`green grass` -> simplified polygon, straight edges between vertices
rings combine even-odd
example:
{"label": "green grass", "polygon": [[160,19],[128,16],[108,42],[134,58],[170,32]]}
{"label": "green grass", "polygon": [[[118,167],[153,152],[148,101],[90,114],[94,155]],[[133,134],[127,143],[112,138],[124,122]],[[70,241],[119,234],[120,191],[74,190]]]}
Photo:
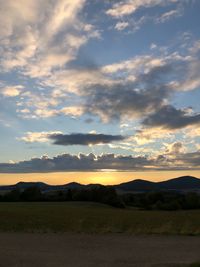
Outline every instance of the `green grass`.
{"label": "green grass", "polygon": [[70,202],[44,203],[38,203],[0,203],[0,231],[31,232],[73,232],[96,233],[109,233],[107,232],[119,233],[123,232],[135,234],[170,234],[193,235],[200,235],[200,211],[178,211],[174,212],[160,211],[142,211],[130,209],[117,209],[104,205],[92,203]]}

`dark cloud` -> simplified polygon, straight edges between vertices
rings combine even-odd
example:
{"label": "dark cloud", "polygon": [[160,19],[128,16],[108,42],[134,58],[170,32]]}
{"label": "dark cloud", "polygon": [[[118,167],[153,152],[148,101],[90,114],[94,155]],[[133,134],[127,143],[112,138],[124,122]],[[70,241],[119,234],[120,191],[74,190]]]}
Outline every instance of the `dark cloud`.
{"label": "dark cloud", "polygon": [[192,115],[188,114],[187,110],[181,109],[177,109],[174,107],[170,105],[165,105],[156,111],[155,113],[151,114],[143,120],[143,125],[150,127],[160,127],[171,130],[180,129],[191,125],[200,124],[200,114],[196,114]]}
{"label": "dark cloud", "polygon": [[189,168],[195,167],[199,168],[200,164],[200,151],[196,151],[198,152],[184,153],[186,154],[180,154],[176,156],[176,160],[181,162],[186,165],[188,165],[191,167]]}
{"label": "dark cloud", "polygon": [[120,156],[116,156],[113,154],[105,154],[98,156],[93,155],[92,153],[88,155],[84,154],[79,154],[79,156],[75,155],[67,154],[59,155],[53,158],[49,158],[45,156],[41,158],[34,158],[30,160],[26,161],[22,161],[18,163],[10,164],[9,163],[5,164],[1,163],[0,166],[0,173],[30,173],[39,172],[74,171],[92,171],[104,169],[111,169],[122,170],[133,169],[135,170],[143,168],[144,164],[145,165],[153,164],[145,157]]}
{"label": "dark cloud", "polygon": [[165,87],[154,87],[146,89],[138,89],[136,84],[130,83],[123,83],[110,86],[106,86],[98,85],[88,89],[86,98],[86,102],[84,107],[86,112],[89,113],[98,115],[103,121],[119,120],[121,117],[126,116],[130,118],[143,116],[147,112],[154,112],[157,108],[161,107],[163,103],[169,94],[169,90]]}
{"label": "dark cloud", "polygon": [[106,144],[111,143],[117,141],[121,141],[128,138],[120,135],[116,135],[96,134],[89,134],[75,133],[73,134],[53,134],[48,136],[49,139],[53,140],[53,144],[60,145],[66,145],[64,146],[71,145],[87,145]]}
{"label": "dark cloud", "polygon": [[199,170],[200,155],[200,151],[189,153],[183,153],[179,152],[173,154],[169,153],[156,156],[158,157],[134,156],[126,156],[111,154],[104,154],[97,156],[91,153],[87,155],[85,154],[74,155],[68,154],[59,155],[55,157],[51,158],[45,156],[41,158],[34,158],[30,160],[24,161],[17,163],[0,163],[0,173],[26,173],[49,172],[76,171],[96,171],[104,169],[112,170],[125,171],[129,171],[164,170]]}
{"label": "dark cloud", "polygon": [[107,122],[115,120],[119,120],[123,117],[133,118],[137,117],[141,118],[148,114],[155,114],[166,110],[171,117],[171,114],[181,118],[180,128],[189,123],[189,120],[198,120],[198,116],[187,116],[184,110],[177,110],[174,108],[166,105],[172,97],[175,92],[191,90],[197,88],[200,83],[199,75],[197,70],[199,70],[199,57],[196,52],[194,56],[193,53],[190,58],[182,56],[177,53],[174,53],[162,58],[155,58],[155,63],[151,57],[147,63],[145,59],[141,60],[141,64],[137,63],[137,71],[131,69],[127,68],[126,64],[121,63],[122,67],[119,67],[119,71],[115,71],[110,75],[113,79],[114,83],[98,83],[89,88],[85,88],[85,101],[83,105],[85,113],[94,114],[100,117],[102,120]]}

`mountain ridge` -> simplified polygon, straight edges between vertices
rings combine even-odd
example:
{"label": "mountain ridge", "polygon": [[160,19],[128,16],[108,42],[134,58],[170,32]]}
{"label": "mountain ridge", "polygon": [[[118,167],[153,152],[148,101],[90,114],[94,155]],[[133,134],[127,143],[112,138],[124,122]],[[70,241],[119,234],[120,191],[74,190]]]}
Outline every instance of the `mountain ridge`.
{"label": "mountain ridge", "polygon": [[171,190],[186,190],[199,189],[200,191],[200,179],[193,176],[180,176],[182,177],[173,178],[168,180],[156,182],[149,181],[145,180],[137,179],[126,183],[122,183],[118,185],[116,185],[116,188],[119,189],[126,191],[142,191]]}
{"label": "mountain ridge", "polygon": [[[114,187],[116,190],[120,191],[129,192],[127,191],[134,192],[142,192],[162,190],[200,190],[200,179],[193,176],[183,176],[175,178],[169,179],[164,181],[156,182],[140,179],[135,179],[127,182],[114,185],[109,185]],[[25,182],[21,181],[13,185],[4,185],[0,186],[0,190],[10,190],[17,189],[23,190],[29,187],[35,186],[39,187],[43,191],[58,190],[77,189],[88,189],[95,186],[101,186],[101,184],[88,184],[86,185],[75,182],[71,182],[63,185],[52,185],[42,182]]]}

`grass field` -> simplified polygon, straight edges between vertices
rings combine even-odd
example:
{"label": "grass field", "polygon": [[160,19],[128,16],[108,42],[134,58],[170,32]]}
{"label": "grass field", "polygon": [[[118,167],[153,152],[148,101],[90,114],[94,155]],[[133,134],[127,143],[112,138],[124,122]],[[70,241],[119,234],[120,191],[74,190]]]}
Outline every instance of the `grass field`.
{"label": "grass field", "polygon": [[103,205],[94,203],[67,202],[47,203],[36,203],[0,203],[0,231],[3,232],[7,231],[22,232],[70,232],[93,233],[121,233],[121,232],[137,234],[170,234],[193,235],[200,235],[200,211],[178,211],[174,212],[160,211],[142,211],[130,209],[118,209]]}

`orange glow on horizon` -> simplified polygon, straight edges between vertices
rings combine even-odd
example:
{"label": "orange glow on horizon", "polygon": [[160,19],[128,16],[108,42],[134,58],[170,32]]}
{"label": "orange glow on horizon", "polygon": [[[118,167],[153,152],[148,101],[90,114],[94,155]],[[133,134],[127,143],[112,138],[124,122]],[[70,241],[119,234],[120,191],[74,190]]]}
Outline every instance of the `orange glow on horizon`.
{"label": "orange glow on horizon", "polygon": [[160,181],[178,177],[180,176],[189,175],[194,176],[200,179],[200,171],[162,171],[158,172],[154,171],[150,172],[116,172],[103,171],[99,172],[68,172],[46,173],[33,173],[11,174],[6,174],[0,173],[0,185],[7,185],[14,184],[20,181],[30,182],[31,181],[35,182],[38,181],[43,182],[54,185],[59,184],[64,184],[72,182],[77,182],[83,184],[98,183],[106,185],[112,185],[121,183],[126,182],[137,179],[143,179],[151,181]]}

